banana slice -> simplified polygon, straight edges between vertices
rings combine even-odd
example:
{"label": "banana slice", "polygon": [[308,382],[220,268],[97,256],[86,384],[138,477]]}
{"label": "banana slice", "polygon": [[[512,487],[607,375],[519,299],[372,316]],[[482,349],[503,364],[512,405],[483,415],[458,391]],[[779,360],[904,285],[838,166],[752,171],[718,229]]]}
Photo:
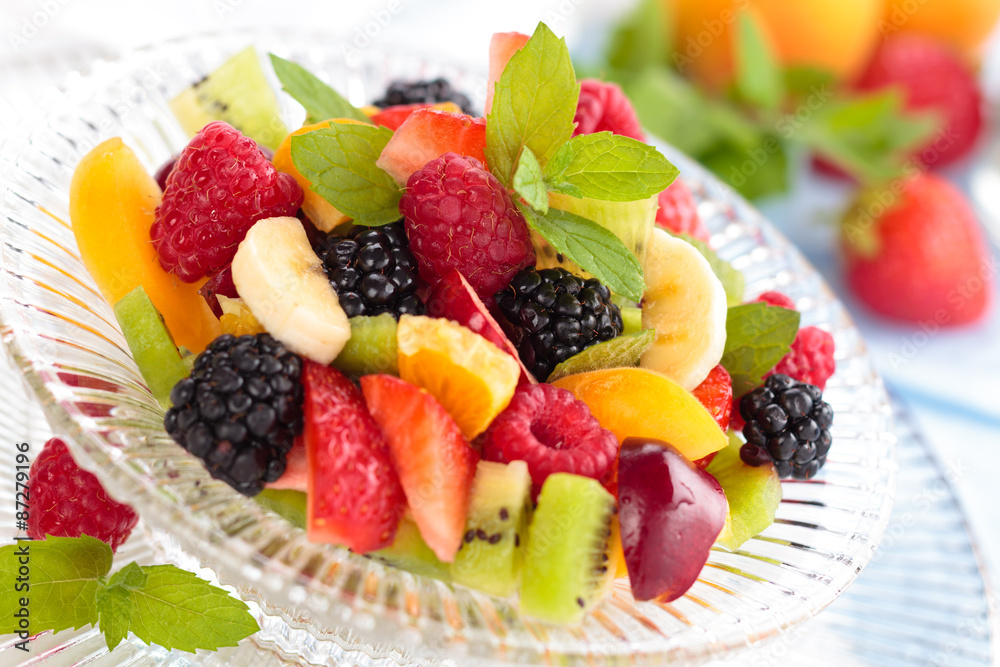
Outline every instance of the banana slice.
{"label": "banana slice", "polygon": [[726,340],[727,301],[725,291],[708,262],[693,246],[657,227],[651,236],[645,268],[646,291],[642,302],[642,326],[656,330],[656,342],[642,355],[641,366],[663,373],[689,391],[698,386],[722,358]]}
{"label": "banana slice", "polygon": [[311,247],[300,221],[293,217],[276,217],[257,221],[240,244],[232,263],[233,280],[238,293],[255,317],[268,332],[294,352],[322,364],[328,364],[334,360],[351,336],[351,328],[337,295],[327,279],[319,259]]}

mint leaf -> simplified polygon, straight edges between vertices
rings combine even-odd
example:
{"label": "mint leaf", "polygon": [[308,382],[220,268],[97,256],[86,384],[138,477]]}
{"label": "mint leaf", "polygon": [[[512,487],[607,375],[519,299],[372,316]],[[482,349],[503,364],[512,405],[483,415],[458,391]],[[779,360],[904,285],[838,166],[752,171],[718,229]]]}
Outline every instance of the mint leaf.
{"label": "mint leaf", "polygon": [[541,215],[525,207],[520,207],[529,225],[560,253],[596,277],[610,289],[637,302],[641,300],[645,287],[641,266],[630,250],[610,231],[590,220],[562,210],[550,208],[547,215]]}
{"label": "mint leaf", "polygon": [[236,646],[238,642],[259,630],[258,624],[249,613],[246,604],[230,596],[227,592],[200,579],[195,575],[171,565],[160,565],[141,568],[147,579],[143,586],[130,591],[132,602],[130,629],[137,637],[148,644],[156,644],[165,648],[193,652],[200,648],[213,650],[227,646]]}
{"label": "mint leaf", "polygon": [[284,90],[303,106],[307,112],[306,125],[334,118],[351,118],[370,124],[369,117],[351,104],[331,87],[299,65],[269,53],[269,55],[276,74]]}
{"label": "mint leaf", "polygon": [[757,143],[750,148],[728,143],[721,144],[714,149],[699,157],[700,161],[721,179],[750,200],[787,190],[789,179],[787,154],[784,143],[775,136],[762,134],[757,137]]}
{"label": "mint leaf", "polygon": [[495,87],[492,109],[487,117],[486,157],[492,171],[505,186],[511,184],[523,147],[530,147],[543,168],[557,148],[571,137],[579,90],[570,56],[564,40],[557,38],[544,23],[540,23],[527,43],[511,57]]}
{"label": "mint leaf", "polygon": [[764,38],[756,19],[749,12],[741,12],[738,18],[738,31],[736,59],[736,89],[742,99],[752,104],[768,109],[777,109],[785,95],[783,75],[778,65],[777,60],[769,45]]}
{"label": "mint leaf", "polygon": [[666,56],[672,49],[672,31],[668,29],[668,20],[672,20],[673,16],[668,17],[661,0],[641,0],[612,33],[607,54],[607,61],[612,67],[630,70],[639,70],[666,62]]}
{"label": "mint leaf", "polygon": [[745,278],[742,273],[733,267],[730,263],[723,260],[704,242],[685,234],[678,234],[677,236],[695,247],[707,260],[716,276],[722,284],[725,290],[729,307],[742,304],[744,300]]}
{"label": "mint leaf", "polygon": [[661,192],[673,182],[679,172],[656,148],[634,139],[606,132],[575,136],[560,146],[550,162],[547,178],[558,192],[561,184],[569,184],[584,197],[609,201],[634,201],[648,198]]}
{"label": "mint leaf", "polygon": [[551,374],[545,381],[549,383],[570,375],[597,370],[638,366],[642,355],[656,341],[656,332],[650,328],[630,335],[621,335],[612,339],[591,346],[556,366]]}
{"label": "mint leaf", "polygon": [[549,211],[548,195],[541,167],[533,151],[526,146],[521,154],[513,180],[513,189],[522,196],[530,206],[544,215]]}
{"label": "mint leaf", "polygon": [[112,576],[106,585],[101,586],[95,596],[96,605],[100,616],[99,626],[104,636],[108,647],[111,651],[128,636],[133,605],[131,592],[146,585],[148,577],[141,567],[133,561]]}
{"label": "mint leaf", "polygon": [[[108,545],[91,537],[69,538],[47,536],[45,541],[24,541],[0,548],[0,634],[16,633],[20,630],[18,617],[13,615],[21,609],[20,601],[22,597],[28,599],[30,632],[34,634],[46,630],[58,631],[96,623],[99,618],[94,599],[99,586],[99,578],[107,574],[112,564],[112,551]],[[22,565],[30,568],[27,577],[18,573]]]}
{"label": "mint leaf", "polygon": [[737,399],[760,384],[764,375],[773,368],[787,354],[799,328],[800,314],[796,311],[769,305],[765,303],[750,303],[729,308],[726,323],[727,339],[721,363],[732,376],[733,396]]}
{"label": "mint leaf", "polygon": [[389,174],[377,167],[375,163],[393,133],[388,128],[359,124],[333,123],[328,127],[293,136],[291,140],[291,156],[296,169],[311,182],[311,189],[319,194],[338,210],[354,219],[356,225],[379,226],[399,220],[399,204],[401,193],[397,184]]}

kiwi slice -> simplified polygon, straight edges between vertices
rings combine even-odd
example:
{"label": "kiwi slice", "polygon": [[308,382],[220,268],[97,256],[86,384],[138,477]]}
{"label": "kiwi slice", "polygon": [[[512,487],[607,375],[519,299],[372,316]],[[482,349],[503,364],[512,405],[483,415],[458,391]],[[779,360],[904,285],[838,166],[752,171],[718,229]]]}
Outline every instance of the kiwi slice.
{"label": "kiwi slice", "polygon": [[225,121],[259,143],[275,150],[289,132],[280,117],[280,110],[277,98],[264,73],[257,54],[253,47],[249,47],[231,57],[208,76],[182,92],[169,103],[171,109],[186,132],[193,136],[210,122],[217,120]]}
{"label": "kiwi slice", "polygon": [[399,523],[394,541],[390,546],[367,554],[369,557],[387,564],[404,569],[418,575],[427,576],[444,581],[450,581],[451,577],[448,564],[441,561],[424,541],[415,522],[408,511]]}
{"label": "kiwi slice", "polygon": [[384,313],[377,316],[359,316],[350,318],[351,336],[344,348],[333,362],[333,366],[350,376],[359,377],[363,375],[384,373],[398,376],[397,326],[397,322],[392,314]]}
{"label": "kiwi slice", "polygon": [[638,366],[644,352],[652,346],[656,339],[656,332],[650,328],[631,334],[624,334],[589,347],[556,366],[545,382],[552,383],[564,377],[580,373],[598,370]]}
{"label": "kiwi slice", "polygon": [[289,489],[265,489],[253,497],[259,504],[281,516],[294,525],[302,529],[306,529],[306,513],[307,494],[301,491]]}
{"label": "kiwi slice", "polygon": [[140,372],[157,401],[165,408],[170,407],[170,393],[176,383],[188,376],[189,371],[161,315],[140,285],[120,299],[114,306],[114,312]]}
{"label": "kiwi slice", "polygon": [[714,476],[725,493],[728,500],[731,526],[729,535],[725,534],[717,543],[733,551],[772,524],[782,497],[781,483],[773,464],[769,463],[758,467],[746,465],[739,456],[743,443],[734,433],[730,432],[728,446],[717,453],[705,470]]}
{"label": "kiwi slice", "polygon": [[566,473],[557,473],[549,476],[544,482],[530,526],[520,596],[521,610],[527,615],[546,621],[562,624],[577,624],[582,620],[587,610],[600,600],[616,568],[609,568],[608,556],[616,500],[596,480]]}
{"label": "kiwi slice", "polygon": [[526,462],[514,461],[509,464],[480,461],[472,484],[469,509],[463,541],[450,568],[453,581],[496,596],[507,597],[517,590],[523,562],[523,547],[527,540],[527,529],[530,519],[532,482]]}

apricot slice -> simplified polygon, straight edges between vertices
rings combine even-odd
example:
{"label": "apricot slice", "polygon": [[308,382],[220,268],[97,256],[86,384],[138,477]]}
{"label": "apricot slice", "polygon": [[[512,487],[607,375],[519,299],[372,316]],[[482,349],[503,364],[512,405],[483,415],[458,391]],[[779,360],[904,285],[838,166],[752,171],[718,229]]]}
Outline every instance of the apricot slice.
{"label": "apricot slice", "polygon": [[134,154],[119,138],[112,138],[95,147],[81,160],[73,175],[70,191],[70,218],[82,261],[105,299],[112,305],[141,284],[155,307],[162,315],[175,341],[193,352],[201,352],[221,331],[218,321],[198,291],[201,283],[186,283],[161,268],[149,235],[149,230],[162,194],[159,187]]}

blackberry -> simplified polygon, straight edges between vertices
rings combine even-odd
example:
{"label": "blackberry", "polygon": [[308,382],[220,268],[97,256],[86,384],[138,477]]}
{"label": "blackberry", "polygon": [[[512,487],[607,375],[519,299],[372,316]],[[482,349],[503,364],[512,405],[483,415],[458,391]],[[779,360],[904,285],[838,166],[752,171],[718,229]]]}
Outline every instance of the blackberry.
{"label": "blackberry", "polygon": [[388,312],[397,317],[402,314],[424,314],[424,304],[416,294],[418,274],[417,264],[410,250],[402,223],[398,222],[380,227],[355,226],[347,236],[327,236],[319,241],[316,250],[331,284],[339,296],[340,303],[348,317],[377,315]]}
{"label": "blackberry", "polygon": [[800,480],[810,479],[823,467],[832,441],[829,429],[833,420],[833,412],[829,404],[822,400],[822,392],[817,386],[797,381],[785,375],[776,374],[767,378],[764,385],[746,394],[739,402],[740,415],[747,421],[742,431],[747,442],[740,450],[742,460],[749,465],[758,466],[772,460],[780,478],[791,476]]}
{"label": "blackberry", "polygon": [[167,433],[188,452],[202,460],[212,477],[224,481],[242,494],[250,496],[260,493],[265,483],[277,480],[285,471],[287,454],[302,428],[302,360],[268,334],[235,336],[226,334],[217,338],[196,358],[191,375],[175,385],[171,393],[172,406],[167,412],[164,423]]}
{"label": "blackberry", "polygon": [[474,115],[470,100],[467,95],[453,89],[449,81],[443,78],[437,78],[432,80],[422,80],[410,82],[398,80],[392,82],[381,99],[376,100],[373,104],[381,108],[405,104],[453,102],[460,107],[463,113]]}
{"label": "blackberry", "polygon": [[494,298],[509,326],[508,331],[521,359],[538,380],[544,381],[557,365],[590,346],[614,338],[622,333],[623,323],[619,307],[611,302],[609,289],[595,279],[583,279],[562,268],[540,270],[525,269],[516,274],[507,288],[497,293]]}

